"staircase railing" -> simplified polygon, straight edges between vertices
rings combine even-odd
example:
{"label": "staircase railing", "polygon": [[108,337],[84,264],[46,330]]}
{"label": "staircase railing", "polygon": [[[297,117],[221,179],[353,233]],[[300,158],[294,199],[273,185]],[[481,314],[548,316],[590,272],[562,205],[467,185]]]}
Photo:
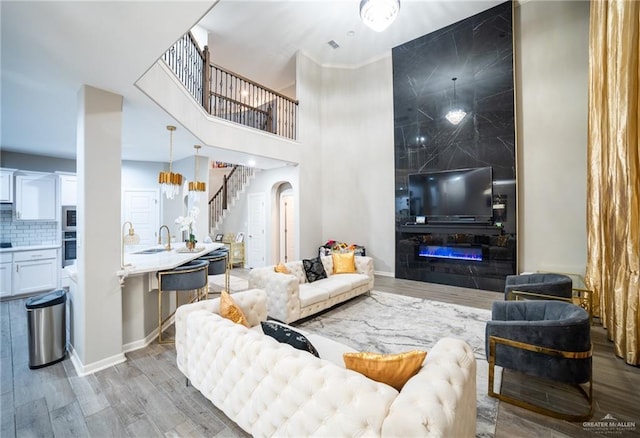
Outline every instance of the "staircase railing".
{"label": "staircase railing", "polygon": [[236,198],[237,195],[245,186],[254,173],[254,168],[237,165],[235,165],[229,174],[223,177],[223,184],[210,200],[209,203],[210,227],[213,229],[223,216],[224,211],[228,209],[230,200]]}
{"label": "staircase railing", "polygon": [[211,63],[208,46],[201,50],[192,34],[188,32],[182,37],[163,55],[163,59],[194,98],[208,113],[216,117],[295,140],[298,102],[242,76]]}

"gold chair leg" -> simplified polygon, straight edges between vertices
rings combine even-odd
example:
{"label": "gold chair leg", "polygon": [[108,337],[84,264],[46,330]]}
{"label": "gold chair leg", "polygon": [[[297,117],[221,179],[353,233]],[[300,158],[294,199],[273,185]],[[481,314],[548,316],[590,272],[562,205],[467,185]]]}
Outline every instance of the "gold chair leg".
{"label": "gold chair leg", "polygon": [[[163,291],[159,289],[158,294],[158,322],[159,320],[158,328],[159,332],[158,333],[158,344],[167,344],[174,343],[174,339],[163,339],[163,327],[165,323],[173,314],[168,315],[167,318],[162,319],[162,293]],[[176,293],[176,301],[177,299],[177,291]]]}
{"label": "gold chair leg", "polygon": [[489,358],[488,395],[497,399],[534,412],[560,419],[573,422],[580,422],[585,421],[591,418],[593,414],[593,375],[591,371],[589,381],[589,389],[588,394],[580,384],[571,385],[567,384],[578,389],[581,395],[587,400],[589,407],[587,413],[569,414],[557,411],[534,404],[518,398],[494,392],[496,350],[497,342],[515,347],[520,347],[530,351],[534,348],[539,352],[544,353],[543,347],[537,347],[529,348],[530,345],[491,336],[489,340]]}
{"label": "gold chair leg", "polygon": [[160,289],[158,289],[158,343],[162,343],[162,327],[161,323],[162,321],[161,314],[162,308],[161,304],[162,300],[162,293]]}

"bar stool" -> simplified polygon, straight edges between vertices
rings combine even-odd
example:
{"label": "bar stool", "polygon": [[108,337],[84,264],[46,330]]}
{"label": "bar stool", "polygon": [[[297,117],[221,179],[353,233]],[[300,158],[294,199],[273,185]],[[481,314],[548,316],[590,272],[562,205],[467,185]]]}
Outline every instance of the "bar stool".
{"label": "bar stool", "polygon": [[228,252],[226,248],[222,250],[217,250],[207,254],[199,258],[198,260],[207,260],[209,263],[208,271],[208,275],[217,275],[225,273],[228,265]]}
{"label": "bar stool", "polygon": [[[197,259],[199,260],[207,260],[209,263],[208,273],[210,282],[209,281],[210,286],[218,284],[219,276],[224,275],[224,284],[223,289],[229,292],[229,256],[227,248],[221,248]],[[209,288],[208,293],[220,293],[217,291]]]}
{"label": "bar stool", "polygon": [[195,260],[170,270],[162,271],[157,272],[158,280],[158,318],[159,324],[158,343],[173,343],[174,339],[166,340],[162,340],[163,324],[175,314],[175,310],[163,319],[162,306],[162,296],[163,292],[176,291],[175,301],[177,310],[178,304],[178,292],[187,291],[196,291],[195,297],[191,298],[189,302],[199,301],[207,298],[208,290],[208,270],[209,262],[206,260]]}

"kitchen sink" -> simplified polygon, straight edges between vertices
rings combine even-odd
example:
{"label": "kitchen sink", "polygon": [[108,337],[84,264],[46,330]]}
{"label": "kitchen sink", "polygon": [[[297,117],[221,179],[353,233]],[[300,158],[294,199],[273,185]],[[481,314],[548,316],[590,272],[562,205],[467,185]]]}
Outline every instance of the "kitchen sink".
{"label": "kitchen sink", "polygon": [[148,249],[132,253],[133,254],[139,255],[142,254],[154,254],[162,252],[164,252],[167,250],[164,248],[150,248],[152,249]]}

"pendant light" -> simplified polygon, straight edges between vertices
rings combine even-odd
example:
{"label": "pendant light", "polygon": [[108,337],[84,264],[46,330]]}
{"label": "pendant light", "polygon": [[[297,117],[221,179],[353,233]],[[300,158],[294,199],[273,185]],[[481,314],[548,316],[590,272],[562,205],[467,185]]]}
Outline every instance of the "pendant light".
{"label": "pendant light", "polygon": [[194,177],[193,181],[188,184],[189,195],[194,196],[198,195],[206,190],[206,183],[197,181],[198,173],[198,165],[199,151],[201,147],[200,145],[194,145],[196,152],[194,163]]}
{"label": "pendant light", "polygon": [[[132,222],[128,221],[123,222],[122,231],[121,254],[121,268],[123,269],[132,265],[130,264],[124,264],[124,247],[131,245],[137,245],[140,243],[140,239],[139,235],[135,234]],[[125,234],[125,228],[127,224],[129,225],[128,234]]]}
{"label": "pendant light", "polygon": [[173,137],[173,133],[177,127],[169,125],[167,129],[170,133],[170,144],[169,167],[169,172],[161,171],[158,178],[162,193],[166,196],[167,199],[173,199],[174,197],[179,191],[182,185],[183,177],[180,173],[172,173],[172,157]]}
{"label": "pendant light", "polygon": [[453,84],[453,108],[444,116],[452,125],[457,125],[463,120],[467,113],[460,108],[456,108],[456,85],[457,77],[452,78]]}

